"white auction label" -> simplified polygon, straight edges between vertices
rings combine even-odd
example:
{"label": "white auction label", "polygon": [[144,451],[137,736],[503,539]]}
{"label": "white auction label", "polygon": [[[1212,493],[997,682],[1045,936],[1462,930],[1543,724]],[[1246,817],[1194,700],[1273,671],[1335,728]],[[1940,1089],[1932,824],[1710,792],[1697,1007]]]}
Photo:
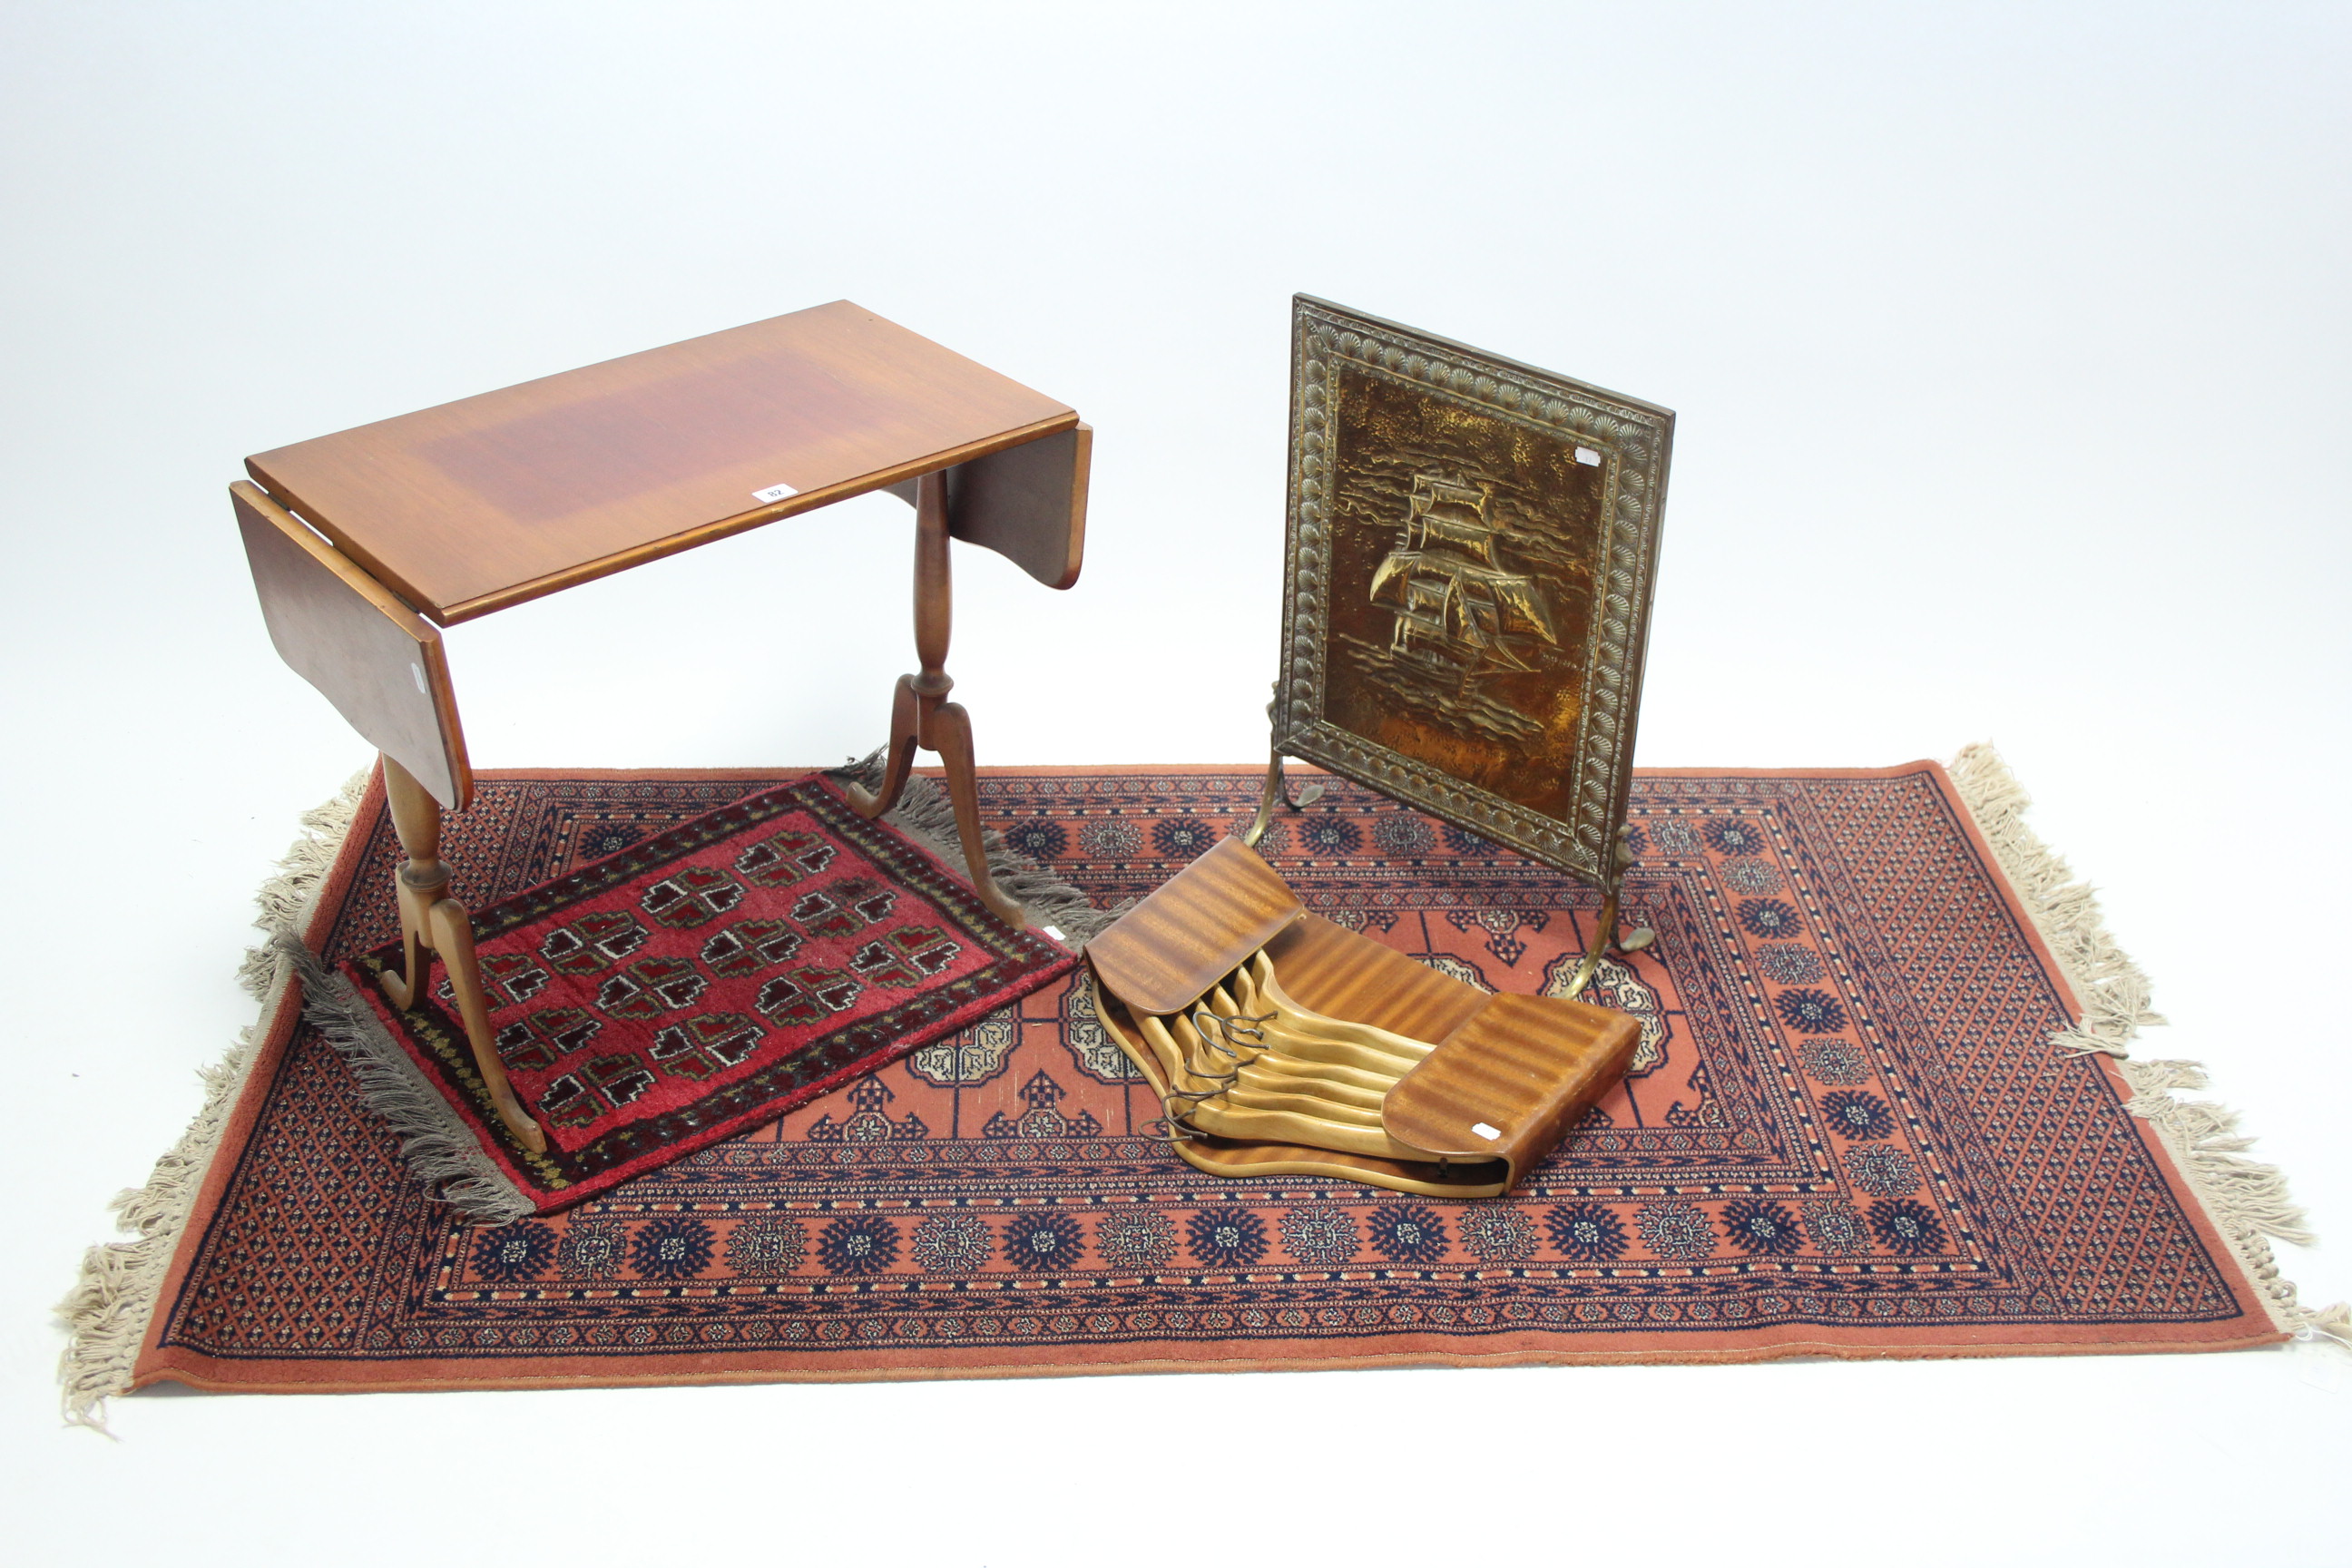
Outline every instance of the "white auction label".
{"label": "white auction label", "polygon": [[763,503],[773,503],[794,496],[799,493],[795,488],[789,485],[780,484],[752,492],[753,499]]}

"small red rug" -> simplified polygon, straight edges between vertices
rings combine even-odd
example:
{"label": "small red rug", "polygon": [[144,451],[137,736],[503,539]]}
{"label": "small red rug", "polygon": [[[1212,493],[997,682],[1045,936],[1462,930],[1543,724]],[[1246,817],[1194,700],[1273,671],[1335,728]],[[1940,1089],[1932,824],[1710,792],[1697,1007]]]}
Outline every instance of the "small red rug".
{"label": "small red rug", "polygon": [[535,1213],[551,1214],[759,1123],[994,1012],[1058,978],[1076,963],[1068,952],[996,916],[924,850],[852,809],[828,779],[814,777],[748,796],[474,911],[477,944],[497,1047],[515,1090],[549,1135],[545,1152],[526,1150],[500,1122],[479,1080],[446,971],[413,1010],[396,1008],[383,984],[402,961],[396,940],[340,964],[407,1058],[434,1084]]}

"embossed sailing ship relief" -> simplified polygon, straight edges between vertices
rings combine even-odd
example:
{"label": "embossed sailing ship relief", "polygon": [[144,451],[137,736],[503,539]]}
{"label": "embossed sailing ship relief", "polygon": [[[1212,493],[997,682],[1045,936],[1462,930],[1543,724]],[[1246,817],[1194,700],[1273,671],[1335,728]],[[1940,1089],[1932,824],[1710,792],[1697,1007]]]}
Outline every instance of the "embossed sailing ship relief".
{"label": "embossed sailing ship relief", "polygon": [[1396,612],[1390,648],[1393,654],[1459,671],[1466,679],[1488,668],[1522,671],[1533,670],[1517,644],[1531,637],[1557,646],[1558,635],[1535,578],[1506,567],[1499,544],[1502,531],[1491,521],[1492,485],[1474,488],[1426,473],[1415,477],[1403,543],[1379,563],[1369,597]]}

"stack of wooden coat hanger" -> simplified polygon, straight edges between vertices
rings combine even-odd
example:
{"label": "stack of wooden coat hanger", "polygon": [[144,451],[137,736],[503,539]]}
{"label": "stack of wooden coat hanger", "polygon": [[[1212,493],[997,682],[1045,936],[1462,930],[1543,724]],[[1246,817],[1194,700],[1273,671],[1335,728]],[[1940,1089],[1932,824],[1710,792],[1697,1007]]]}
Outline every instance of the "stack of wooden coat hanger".
{"label": "stack of wooden coat hanger", "polygon": [[1237,840],[1223,840],[1096,939],[1087,948],[1103,1023],[1161,1099],[1175,1150],[1198,1169],[1233,1178],[1313,1173],[1436,1196],[1472,1197],[1502,1194],[1559,1142],[1570,1121],[1623,1074],[1639,1037],[1633,1019],[1580,1002],[1485,993],[1312,914],[1265,861]]}

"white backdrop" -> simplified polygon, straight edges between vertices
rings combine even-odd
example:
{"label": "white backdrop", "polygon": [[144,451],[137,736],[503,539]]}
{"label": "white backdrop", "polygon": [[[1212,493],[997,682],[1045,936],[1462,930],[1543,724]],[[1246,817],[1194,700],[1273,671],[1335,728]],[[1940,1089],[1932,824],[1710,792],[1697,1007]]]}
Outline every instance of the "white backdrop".
{"label": "white backdrop", "polygon": [[[1880,1552],[1911,1562],[2343,1563],[2352,1359],[2312,1348],[2228,1356],[119,1402],[120,1446],[55,1426],[47,1316],[112,1192],[141,1180],[198,1102],[194,1075],[252,1015],[232,981],[253,886],[365,749],[268,646],[222,491],[245,453],[845,295],[1076,406],[1099,428],[1087,575],[1063,596],[962,550],[954,668],[987,762],[1255,761],[1276,651],[1289,294],[1301,289],[1673,406],[1681,416],[1640,757],[1647,764],[1882,764],[1998,741],[2174,1020],[2142,1052],[2202,1058],[2326,1234],[2352,1235],[2343,974],[2352,843],[2346,733],[2352,16],[2342,5],[931,5],[16,3],[0,11],[0,293],[5,550],[10,1118],[0,1164],[0,1512],[26,1563],[108,1549],[197,1563],[671,1563],[731,1546],[762,1560],[1017,1564],[1489,1556],[1780,1563]],[[454,630],[450,651],[480,765],[828,763],[877,742],[908,647],[905,509],[873,497]],[[2312,1303],[2352,1296],[2342,1251],[2283,1251]]]}

